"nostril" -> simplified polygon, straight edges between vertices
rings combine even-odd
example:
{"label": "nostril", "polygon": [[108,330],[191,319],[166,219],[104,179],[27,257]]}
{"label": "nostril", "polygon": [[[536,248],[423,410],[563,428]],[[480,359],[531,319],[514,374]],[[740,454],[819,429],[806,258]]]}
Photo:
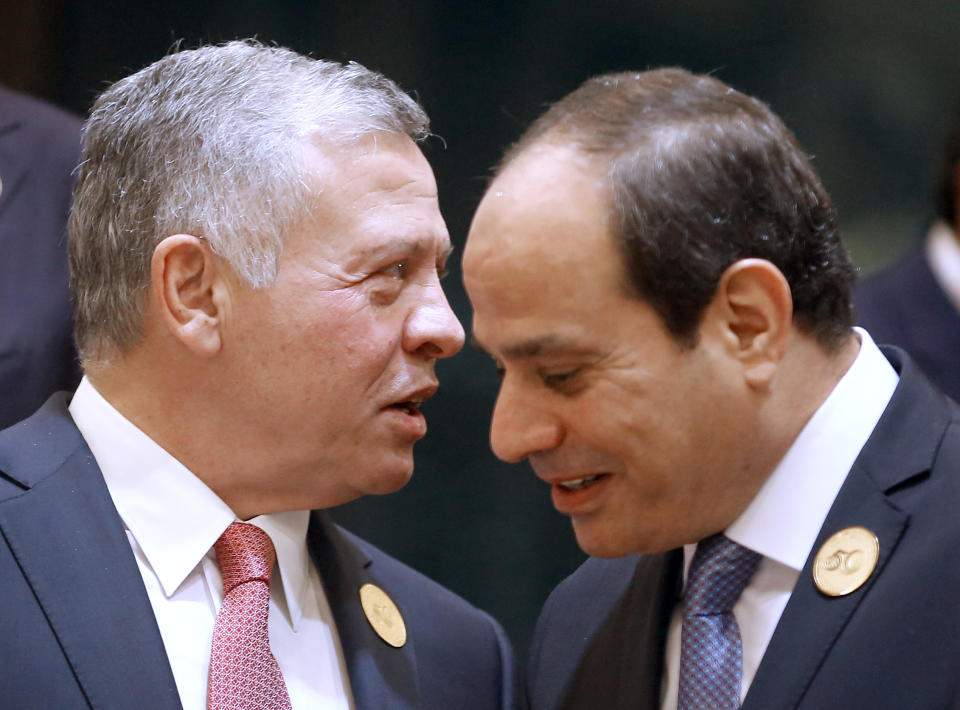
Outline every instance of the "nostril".
{"label": "nostril", "polygon": [[419,349],[420,353],[425,356],[431,358],[439,358],[444,356],[444,351],[440,346],[433,342],[425,342]]}

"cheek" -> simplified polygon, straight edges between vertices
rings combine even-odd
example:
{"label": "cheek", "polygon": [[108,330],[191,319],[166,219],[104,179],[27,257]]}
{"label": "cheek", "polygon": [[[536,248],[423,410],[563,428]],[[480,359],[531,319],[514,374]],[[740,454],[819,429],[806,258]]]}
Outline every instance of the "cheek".
{"label": "cheek", "polygon": [[388,368],[392,362],[400,356],[403,324],[399,319],[379,313],[374,308],[354,313],[344,320],[331,322],[316,332],[315,337],[333,368],[354,373],[380,372]]}
{"label": "cheek", "polygon": [[631,487],[643,489],[645,495],[655,499],[664,496],[677,485],[680,472],[693,466],[700,458],[702,444],[689,417],[697,415],[686,410],[682,393],[638,383],[633,379],[609,381],[591,395],[590,401],[580,405],[571,417],[576,430],[586,446],[617,462],[627,474]]}

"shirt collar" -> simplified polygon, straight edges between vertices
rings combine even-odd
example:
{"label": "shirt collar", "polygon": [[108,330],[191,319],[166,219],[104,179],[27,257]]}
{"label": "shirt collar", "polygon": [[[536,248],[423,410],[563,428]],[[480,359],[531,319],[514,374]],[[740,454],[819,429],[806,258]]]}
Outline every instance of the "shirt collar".
{"label": "shirt collar", "polygon": [[850,469],[875,427],[899,382],[899,376],[864,329],[854,328],[860,340],[860,349],[854,362],[809,421],[743,513],[725,532],[729,538],[798,572],[802,569],[825,519]]}
{"label": "shirt collar", "polygon": [[256,525],[267,533],[274,545],[286,604],[293,630],[298,631],[303,612],[301,602],[309,591],[309,583],[308,570],[311,563],[306,544],[306,537],[309,521],[309,511],[302,510],[259,516],[244,522]]}
{"label": "shirt collar", "polygon": [[[227,504],[183,465],[113,407],[84,376],[71,402],[69,411],[99,465],[112,499],[126,528],[139,546],[168,598],[172,596],[188,576],[212,550],[214,543],[236,517]],[[309,517],[308,510],[260,516],[248,521],[262,528],[274,543],[287,608],[292,626],[296,631],[302,614],[300,601],[306,591],[309,560],[306,545],[306,534]]]}

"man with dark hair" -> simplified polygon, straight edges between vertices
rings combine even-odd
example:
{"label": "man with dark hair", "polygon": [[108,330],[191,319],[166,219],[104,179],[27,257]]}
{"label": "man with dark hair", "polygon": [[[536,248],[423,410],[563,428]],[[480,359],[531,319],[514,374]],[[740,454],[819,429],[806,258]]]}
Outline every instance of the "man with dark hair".
{"label": "man with dark hair", "polygon": [[69,249],[77,341],[85,373],[72,399],[55,394],[36,414],[0,433],[0,696],[4,708],[113,708],[239,710],[434,708],[505,710],[514,703],[511,649],[501,628],[491,617],[332,523],[324,510],[366,494],[392,493],[413,474],[413,446],[427,431],[419,405],[436,391],[435,362],[459,351],[464,336],[438,282],[451,248],[432,171],[416,143],[428,135],[428,118],[418,104],[390,80],[361,66],[311,59],[282,48],[240,41],[174,53],[107,88],[91,108],[70,219]]}
{"label": "man with dark hair", "polygon": [[854,271],[841,244],[831,201],[795,138],[765,105],[709,77],[664,69],[594,77],[546,112],[507,154],[474,217],[464,257],[464,279],[474,307],[473,339],[497,361],[503,379],[491,424],[491,447],[505,461],[529,460],[536,474],[550,485],[554,506],[570,516],[579,545],[593,557],[551,594],[538,623],[529,664],[528,697],[533,708],[761,708],[945,707],[958,693],[953,635],[959,618],[960,569],[949,563],[960,540],[956,508],[960,498],[960,410],[928,384],[903,352],[879,349],[865,330],[853,329],[849,293]]}
{"label": "man with dark hair", "polygon": [[936,217],[929,228],[922,248],[867,279],[854,290],[854,300],[859,322],[872,333],[878,342],[895,344],[905,349],[916,361],[924,373],[949,396],[960,402],[960,238],[957,194],[960,189],[960,103],[953,114],[953,124],[943,152],[938,189],[935,196]]}

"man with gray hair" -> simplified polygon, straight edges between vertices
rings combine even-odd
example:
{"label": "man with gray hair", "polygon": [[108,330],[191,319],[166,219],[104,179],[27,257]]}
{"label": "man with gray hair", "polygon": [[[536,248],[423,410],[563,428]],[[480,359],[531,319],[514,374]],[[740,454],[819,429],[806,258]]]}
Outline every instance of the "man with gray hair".
{"label": "man with gray hair", "polygon": [[71,284],[76,306],[76,339],[86,374],[71,402],[57,395],[32,417],[0,433],[0,638],[0,696],[7,708],[506,708],[513,704],[511,650],[496,621],[332,523],[321,509],[403,487],[413,471],[412,449],[427,427],[418,405],[436,392],[435,361],[458,352],[464,336],[438,282],[451,249],[431,170],[416,143],[428,134],[428,117],[395,83],[354,63],[343,66],[247,41],[175,53],[114,84],[97,99],[87,123],[70,224]]}

